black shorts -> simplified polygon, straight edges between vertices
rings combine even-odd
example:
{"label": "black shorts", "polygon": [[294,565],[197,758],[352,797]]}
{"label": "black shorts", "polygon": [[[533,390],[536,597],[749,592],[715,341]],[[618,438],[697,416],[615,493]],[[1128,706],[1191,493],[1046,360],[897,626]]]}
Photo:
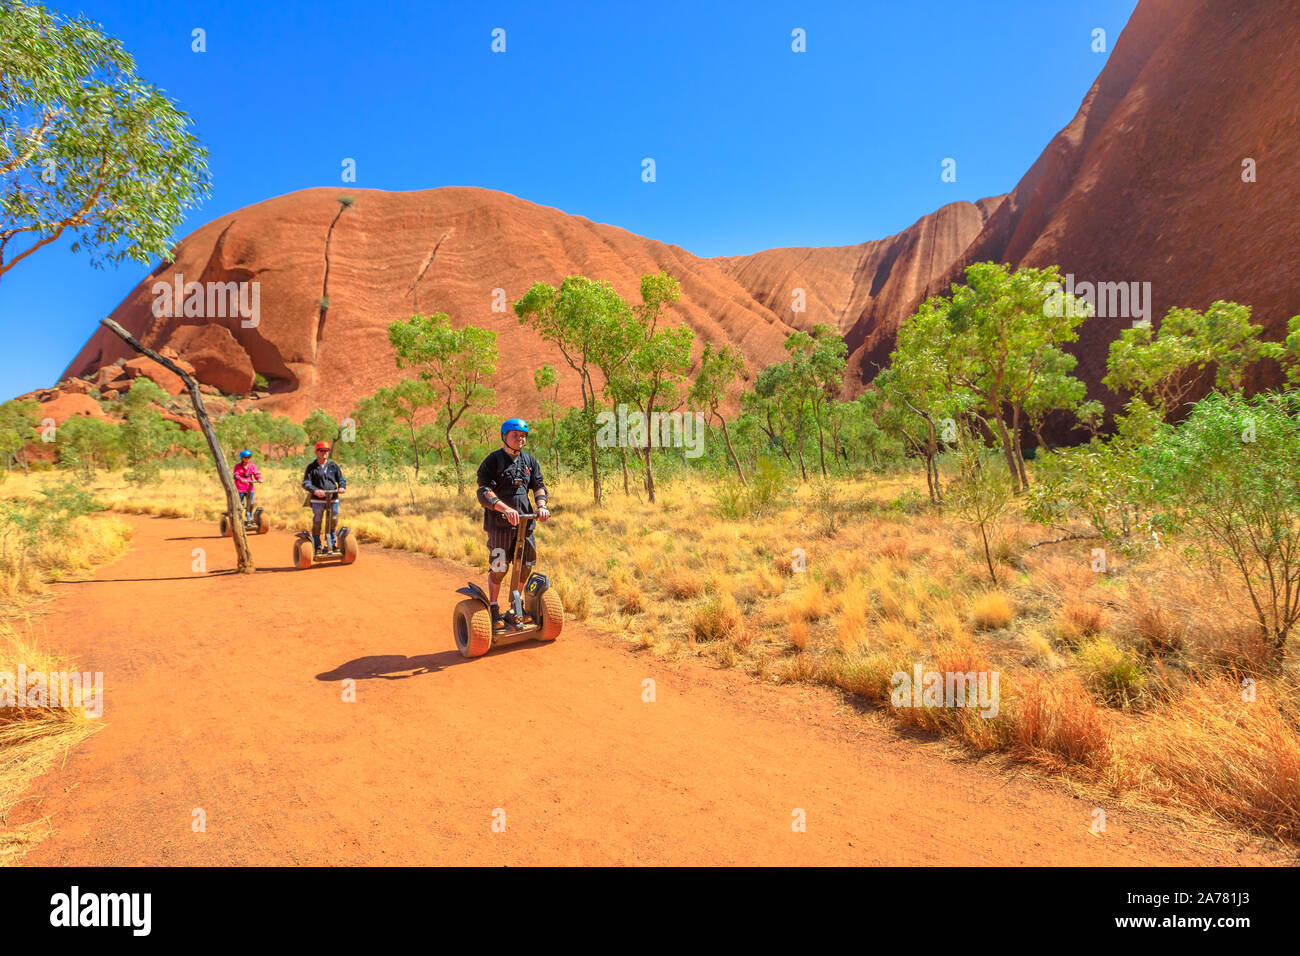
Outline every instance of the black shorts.
{"label": "black shorts", "polygon": [[[502,528],[494,527],[488,530],[487,544],[490,570],[504,570],[513,560],[518,531],[517,527],[506,525]],[[522,565],[530,567],[536,563],[536,551],[533,533],[530,531],[525,540]]]}

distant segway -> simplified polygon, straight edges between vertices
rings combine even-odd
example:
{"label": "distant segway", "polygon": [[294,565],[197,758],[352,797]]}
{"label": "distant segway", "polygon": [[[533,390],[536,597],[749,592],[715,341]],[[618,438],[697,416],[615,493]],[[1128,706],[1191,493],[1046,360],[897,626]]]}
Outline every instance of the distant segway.
{"label": "distant segway", "polygon": [[[269,520],[261,507],[252,510],[248,505],[241,501],[243,513],[243,524],[246,532],[255,532],[259,534],[266,534],[269,530]],[[223,536],[233,536],[233,528],[228,514],[223,514],[220,518],[219,523],[220,531]],[[247,502],[251,504],[251,495]]]}
{"label": "distant segway", "polygon": [[509,605],[494,629],[488,595],[474,582],[455,592],[469,596],[455,607],[453,614],[453,632],[457,647],[462,656],[468,658],[481,656],[492,648],[534,639],[545,642],[553,641],[560,635],[563,625],[563,606],[559,596],[552,591],[546,576],[535,571],[531,573],[525,586],[521,590],[522,559],[530,522],[536,521],[536,515],[520,514],[510,577]]}
{"label": "distant segway", "polygon": [[[322,549],[318,552],[314,552],[311,532],[297,532],[293,548],[293,564],[298,569],[308,569],[314,564],[336,561],[349,565],[356,561],[358,552],[357,542],[347,526],[336,530],[322,530]],[[329,491],[322,500],[326,503],[324,519],[326,529],[332,524],[332,509],[329,504],[339,498],[337,492]]]}

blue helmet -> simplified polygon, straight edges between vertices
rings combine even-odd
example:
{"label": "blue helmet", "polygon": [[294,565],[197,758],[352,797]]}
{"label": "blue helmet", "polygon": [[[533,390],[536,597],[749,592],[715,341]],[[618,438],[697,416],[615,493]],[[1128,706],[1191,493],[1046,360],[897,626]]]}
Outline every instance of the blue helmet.
{"label": "blue helmet", "polygon": [[528,434],[529,428],[527,422],[522,419],[516,418],[512,418],[504,421],[501,426],[500,432],[503,437],[508,431],[519,431]]}
{"label": "blue helmet", "polygon": [[246,459],[252,457],[252,452],[248,450],[242,450],[239,454],[239,459]]}

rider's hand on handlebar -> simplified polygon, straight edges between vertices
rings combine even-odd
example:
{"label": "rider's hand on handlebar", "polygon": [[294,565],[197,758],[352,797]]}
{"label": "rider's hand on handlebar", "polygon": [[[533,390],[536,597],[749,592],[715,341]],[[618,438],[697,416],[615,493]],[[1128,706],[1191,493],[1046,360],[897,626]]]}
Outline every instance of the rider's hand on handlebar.
{"label": "rider's hand on handlebar", "polygon": [[316,497],[321,498],[326,497],[326,492],[322,490],[318,489],[313,492]]}
{"label": "rider's hand on handlebar", "polygon": [[550,511],[544,506],[539,506],[537,510],[538,521],[544,522],[550,518]]}
{"label": "rider's hand on handlebar", "polygon": [[517,526],[519,519],[519,513],[516,509],[506,506],[501,513],[512,526]]}

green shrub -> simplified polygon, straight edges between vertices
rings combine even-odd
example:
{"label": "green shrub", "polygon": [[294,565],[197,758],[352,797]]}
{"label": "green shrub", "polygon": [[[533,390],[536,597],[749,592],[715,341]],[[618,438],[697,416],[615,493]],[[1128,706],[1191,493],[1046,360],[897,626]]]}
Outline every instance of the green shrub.
{"label": "green shrub", "polygon": [[1109,703],[1127,706],[1137,700],[1146,682],[1136,655],[1132,651],[1119,648],[1108,638],[1103,637],[1081,646],[1077,656],[1084,669],[1089,686]]}

